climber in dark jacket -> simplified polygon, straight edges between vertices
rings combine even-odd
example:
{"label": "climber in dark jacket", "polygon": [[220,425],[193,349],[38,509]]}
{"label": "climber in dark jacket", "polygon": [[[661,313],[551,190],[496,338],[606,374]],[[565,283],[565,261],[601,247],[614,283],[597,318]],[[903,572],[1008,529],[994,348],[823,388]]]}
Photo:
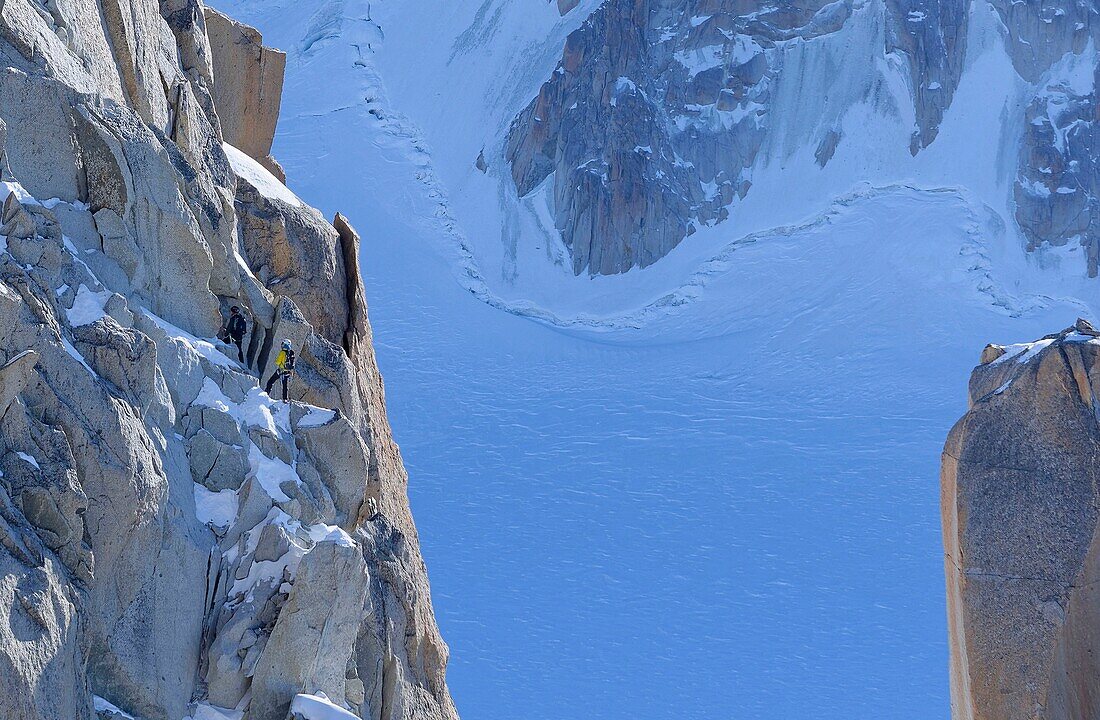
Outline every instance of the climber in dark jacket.
{"label": "climber in dark jacket", "polygon": [[245,363],[245,358],[243,350],[243,340],[247,330],[247,323],[238,306],[231,306],[231,314],[227,326],[228,333],[233,344],[237,345],[238,351],[239,361]]}
{"label": "climber in dark jacket", "polygon": [[282,344],[282,348],[275,361],[276,368],[274,373],[268,380],[266,384],[265,391],[270,395],[271,390],[277,379],[281,379],[284,403],[288,403],[288,382],[295,366],[295,354],[292,348],[292,344],[290,340],[284,340]]}

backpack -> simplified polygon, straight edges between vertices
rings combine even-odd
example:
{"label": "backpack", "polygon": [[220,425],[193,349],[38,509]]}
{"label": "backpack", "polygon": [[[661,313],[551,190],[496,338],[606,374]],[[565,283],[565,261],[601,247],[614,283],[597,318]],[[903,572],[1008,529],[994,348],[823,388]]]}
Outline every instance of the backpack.
{"label": "backpack", "polygon": [[293,350],[285,350],[286,358],[284,367],[284,371],[289,373],[295,369],[295,354]]}
{"label": "backpack", "polygon": [[230,336],[239,336],[243,337],[246,331],[246,324],[243,316],[239,315],[231,316],[228,325],[228,332]]}

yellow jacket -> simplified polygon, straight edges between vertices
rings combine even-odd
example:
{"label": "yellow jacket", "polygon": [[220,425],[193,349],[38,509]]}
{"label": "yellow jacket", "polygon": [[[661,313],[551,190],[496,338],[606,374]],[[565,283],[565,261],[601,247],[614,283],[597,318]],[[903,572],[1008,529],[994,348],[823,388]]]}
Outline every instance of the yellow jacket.
{"label": "yellow jacket", "polygon": [[286,350],[281,350],[276,358],[275,363],[277,370],[281,371],[285,371],[289,370],[289,357]]}

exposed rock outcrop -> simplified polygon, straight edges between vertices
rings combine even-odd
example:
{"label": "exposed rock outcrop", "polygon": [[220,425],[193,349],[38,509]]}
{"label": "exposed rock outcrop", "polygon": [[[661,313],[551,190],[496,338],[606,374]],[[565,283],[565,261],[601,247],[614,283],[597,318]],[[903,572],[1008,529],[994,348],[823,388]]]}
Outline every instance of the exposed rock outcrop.
{"label": "exposed rock outcrop", "polygon": [[[283,56],[260,46],[259,35],[205,10],[199,0],[58,0],[45,6],[26,0],[0,2],[0,164],[5,194],[0,222],[0,614],[0,707],[5,720],[108,719],[181,720],[202,703],[242,711],[246,720],[286,720],[294,697],[320,694],[353,718],[456,718],[444,679],[447,651],[434,621],[427,578],[408,504],[402,462],[389,428],[358,266],[359,237],[345,217],[329,223],[265,170],[278,112]],[[259,385],[284,337],[296,345],[299,361],[288,406],[269,398]],[[214,338],[232,304],[248,314],[247,363]]]}
{"label": "exposed rock outcrop", "polygon": [[1023,2],[1008,0],[992,0],[991,5],[995,8],[1006,27],[1009,53],[1017,72],[1028,82],[1038,82],[1046,71],[1069,54],[1082,54],[1091,41],[1096,42],[1100,35],[1100,7],[1088,0],[1048,0],[1041,2],[1030,0]]}
{"label": "exposed rock outcrop", "polygon": [[951,660],[952,709],[955,720],[1076,720],[1100,715],[1100,546],[1100,341],[1092,326],[1080,320],[1078,326],[1030,344],[987,348],[970,381],[970,409],[950,433],[943,455],[942,500]]}
{"label": "exposed rock outcrop", "polygon": [[285,175],[278,163],[270,154],[279,115],[286,60],[285,52],[263,46],[261,32],[209,8],[205,8],[205,22],[211,48],[214,79],[213,95],[225,140],[257,160],[281,180],[285,181]]}
{"label": "exposed rock outcrop", "polygon": [[1042,86],[1026,108],[1024,137],[1021,147],[1018,173],[1014,189],[1017,222],[1028,240],[1030,250],[1045,244],[1061,247],[1069,243],[1079,244],[1085,248],[1088,275],[1097,277],[1100,254],[1100,109],[1096,88],[1100,75],[1100,62],[1094,67],[1085,63],[1084,58],[1070,56],[1061,64],[1065,70]]}

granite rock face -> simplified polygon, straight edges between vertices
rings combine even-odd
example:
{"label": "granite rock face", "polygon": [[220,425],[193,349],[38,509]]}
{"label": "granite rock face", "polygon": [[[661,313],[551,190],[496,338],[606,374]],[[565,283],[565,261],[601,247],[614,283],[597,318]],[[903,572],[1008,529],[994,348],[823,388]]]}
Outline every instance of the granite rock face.
{"label": "granite rock face", "polygon": [[[653,264],[701,227],[736,218],[737,201],[751,191],[753,169],[769,146],[786,157],[799,143],[812,142],[817,163],[824,167],[846,140],[838,124],[846,109],[887,92],[870,81],[864,92],[850,97],[832,87],[828,73],[849,72],[835,53],[811,57],[807,43],[833,36],[853,53],[870,52],[866,65],[900,69],[916,121],[908,149],[915,156],[934,142],[963,75],[971,13],[986,6],[965,0],[782,0],[764,5],[736,0],[607,0],[567,39],[558,67],[511,126],[504,154],[519,197],[543,191],[576,273],[613,274]],[[1018,224],[1032,246],[1080,242],[1090,249],[1089,273],[1096,275],[1094,182],[1098,175],[1093,124],[1073,124],[1096,114],[1091,82],[1068,82],[1054,70],[1100,44],[1097,6],[1089,0],[998,0],[992,4],[1002,21],[1006,48],[1021,79],[1035,89],[1024,126],[1016,192]],[[775,112],[782,87],[799,95],[798,103],[826,109],[819,121],[838,125],[822,127],[813,138],[794,137],[804,130]],[[859,31],[863,38],[848,48],[841,35]]]}
{"label": "granite rock face", "polygon": [[1100,8],[1090,0],[1053,0],[1017,2],[1010,0],[993,0],[992,3],[1006,27],[1009,53],[1016,71],[1028,82],[1038,82],[1045,72],[1069,54],[1080,54],[1086,51],[1090,41],[1096,41],[1100,35]]}
{"label": "granite rock face", "polygon": [[887,56],[895,52],[905,59],[909,75],[909,87],[916,114],[917,127],[912,138],[910,150],[914,156],[934,141],[945,112],[950,105],[962,75],[965,56],[967,25],[969,18],[969,5],[964,2],[943,2],[936,0],[886,0],[887,20]]}
{"label": "granite rock face", "polygon": [[970,382],[970,409],[949,434],[942,458],[942,505],[948,599],[953,717],[957,720],[1066,720],[1097,717],[1100,712],[1100,633],[1100,505],[1098,459],[1100,452],[1100,342],[1087,322],[1026,346],[988,347]]}
{"label": "granite rock face", "polygon": [[[264,169],[279,106],[280,59],[263,48],[242,59],[242,74],[220,73],[228,36],[198,0],[58,0],[45,5],[25,0],[0,3],[0,176],[6,184],[0,221],[0,463],[0,707],[5,720],[108,719],[181,720],[202,704],[241,710],[248,720],[285,720],[294,696],[322,692],[336,705],[361,718],[457,718],[444,680],[448,649],[439,636],[406,492],[407,478],[389,428],[358,266],[359,236],[344,216],[329,223]],[[282,339],[292,340],[300,357],[288,405],[269,398],[259,383]],[[215,338],[232,304],[243,308],[249,321],[245,362]],[[228,132],[252,149],[254,159],[230,146]],[[228,107],[218,93],[240,80]]]}
{"label": "granite rock face", "polygon": [[[1016,219],[1033,249],[1045,243],[1056,246],[1078,243],[1086,249],[1088,275],[1096,278],[1100,251],[1100,107],[1095,89],[1065,82],[1053,82],[1032,100],[1026,109],[1026,127],[1015,189]],[[1091,80],[1100,79],[1100,64],[1094,69],[1086,68]]]}
{"label": "granite rock face", "polygon": [[214,78],[213,93],[225,140],[258,161],[285,182],[281,167],[270,154],[279,115],[286,60],[285,52],[264,46],[260,32],[209,8],[204,8],[205,22],[211,49]]}
{"label": "granite rock face", "polygon": [[1024,130],[1014,191],[1017,221],[1032,250],[1044,244],[1055,246],[1078,244],[1084,248],[1089,277],[1097,277],[1100,251],[1100,106],[1097,99],[1097,82],[1100,78],[1100,59],[1090,64],[1084,50],[1100,43],[1100,9],[1092,2],[1066,2],[1053,7],[1036,7],[1024,3],[1006,4],[999,9],[1005,22],[1015,30],[1011,48],[1014,65],[1023,78],[1035,78],[1036,89],[1025,109]]}

